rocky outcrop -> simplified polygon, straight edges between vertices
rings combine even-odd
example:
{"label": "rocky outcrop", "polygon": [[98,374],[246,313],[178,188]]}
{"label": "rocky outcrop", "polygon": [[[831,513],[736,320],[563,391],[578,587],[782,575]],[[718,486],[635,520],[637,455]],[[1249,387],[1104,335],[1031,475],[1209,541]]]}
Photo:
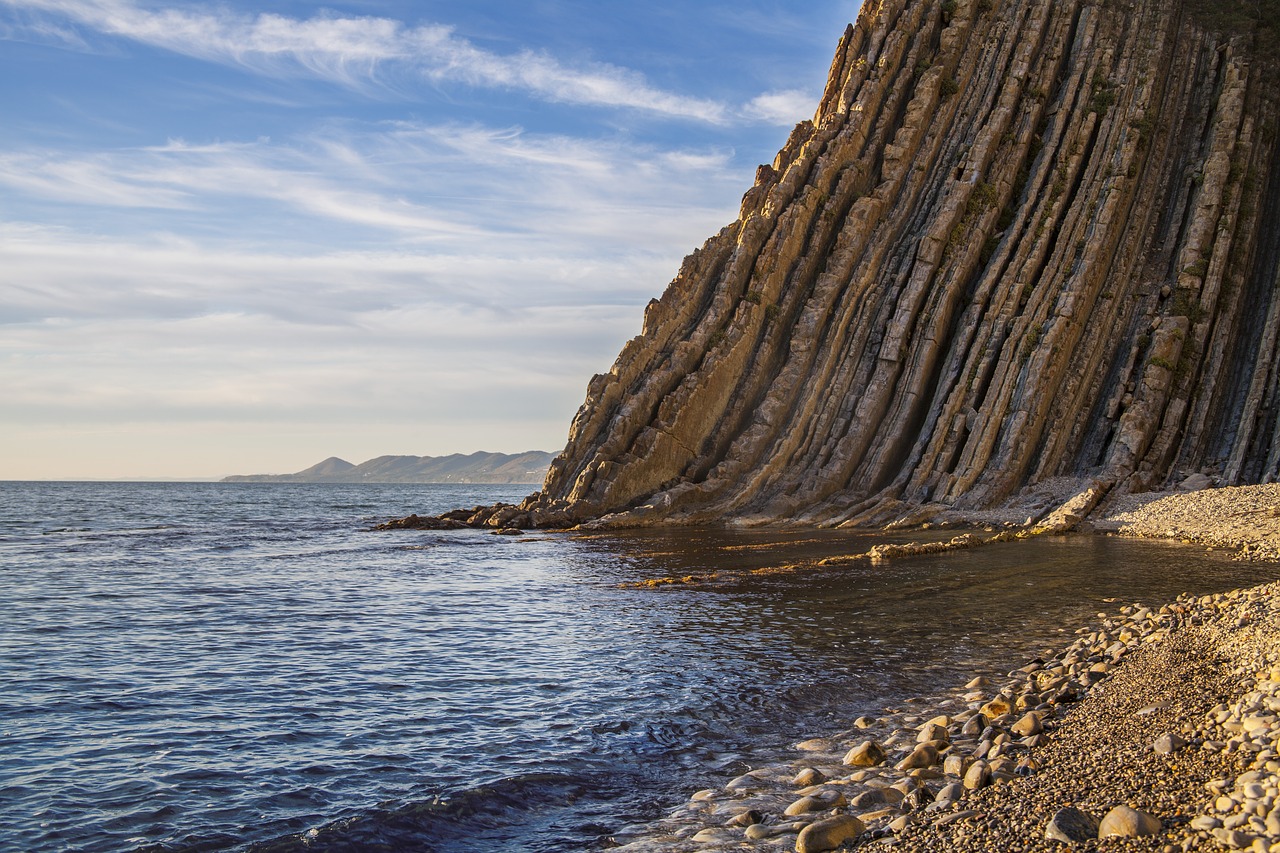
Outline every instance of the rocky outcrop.
{"label": "rocky outcrop", "polygon": [[1254,44],[1274,31],[1240,13],[1228,28],[1190,4],[1169,0],[868,0],[840,42],[815,119],[801,123],[744,197],[739,218],[691,254],[608,373],[596,376],[542,490],[519,508],[533,525],[789,521],[825,525],[885,523],[917,507],[989,508],[1048,478],[1077,477],[1092,506],[1102,494],[1144,490],[1202,471],[1225,484],[1270,480],[1280,474],[1276,397],[1280,364],[1280,171],[1277,167],[1280,96],[1270,51]]}

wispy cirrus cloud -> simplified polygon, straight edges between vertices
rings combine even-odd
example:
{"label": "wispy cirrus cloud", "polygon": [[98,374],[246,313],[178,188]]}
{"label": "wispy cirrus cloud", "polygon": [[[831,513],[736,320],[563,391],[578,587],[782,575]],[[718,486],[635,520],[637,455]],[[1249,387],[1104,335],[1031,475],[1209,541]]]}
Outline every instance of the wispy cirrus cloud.
{"label": "wispy cirrus cloud", "polygon": [[[102,33],[213,62],[235,65],[266,73],[305,73],[347,86],[362,87],[377,82],[380,72],[389,67],[408,68],[435,82],[455,82],[480,87],[516,89],[550,102],[633,109],[670,117],[720,124],[730,120],[732,110],[717,101],[678,94],[654,87],[638,72],[603,62],[569,66],[544,53],[526,50],[504,55],[485,50],[446,26],[432,24],[411,26],[391,18],[324,16],[303,19],[274,14],[243,15],[221,8],[149,8],[127,0],[0,0],[3,5],[28,13],[27,27],[36,33],[63,32],[62,40],[70,42],[76,38],[57,23],[64,21]],[[11,23],[7,28],[13,38],[17,29]]]}
{"label": "wispy cirrus cloud", "polygon": [[513,240],[534,240],[575,257],[624,245],[680,245],[724,223],[747,174],[726,149],[663,149],[620,139],[588,139],[474,125],[386,122],[373,125],[334,125],[292,142],[254,141],[195,145],[173,139],[162,145],[81,153],[42,149],[0,152],[0,186],[9,188],[12,210],[21,199],[53,201],[75,209],[115,208],[134,218],[172,210],[164,230],[176,230],[203,217],[225,217],[227,233],[243,235],[253,215],[278,222],[281,212],[331,224],[359,226],[365,236],[413,244],[432,243],[489,254]]}

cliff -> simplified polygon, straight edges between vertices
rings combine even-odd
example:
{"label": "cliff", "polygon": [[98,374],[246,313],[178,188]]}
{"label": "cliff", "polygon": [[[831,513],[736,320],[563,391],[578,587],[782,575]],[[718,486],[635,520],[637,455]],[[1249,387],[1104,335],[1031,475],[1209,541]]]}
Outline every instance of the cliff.
{"label": "cliff", "polygon": [[486,453],[454,454],[439,457],[402,455],[381,456],[356,465],[333,456],[299,473],[281,475],[237,475],[224,478],[223,482],[359,483],[490,484],[516,484],[537,483],[544,478],[553,454],[540,451],[531,451],[519,454]]}
{"label": "cliff", "polygon": [[1275,3],[1219,4],[1146,0],[868,0],[839,43],[824,96],[813,120],[802,122],[743,199],[739,218],[691,254],[608,373],[596,376],[541,492],[485,523],[551,525],[786,521],[822,525],[886,523],[918,507],[971,509],[995,506],[1048,479],[1075,478],[1091,497],[1152,489],[1199,472],[1227,485],[1273,480],[1280,471],[1276,401],[1280,329],[1280,188]]}

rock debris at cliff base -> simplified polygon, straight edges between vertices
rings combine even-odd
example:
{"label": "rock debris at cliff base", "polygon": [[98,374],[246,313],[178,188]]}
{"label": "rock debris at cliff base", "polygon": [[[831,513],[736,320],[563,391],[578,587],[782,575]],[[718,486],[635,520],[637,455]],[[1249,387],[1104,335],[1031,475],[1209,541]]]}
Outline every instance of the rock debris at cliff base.
{"label": "rock debris at cliff base", "polygon": [[1123,534],[1148,538],[1166,538],[1232,550],[1242,559],[1280,561],[1280,484],[1271,483],[1249,486],[1199,490],[1180,494],[1159,493],[1125,496],[1099,515],[1095,524],[1099,529],[1117,531]]}

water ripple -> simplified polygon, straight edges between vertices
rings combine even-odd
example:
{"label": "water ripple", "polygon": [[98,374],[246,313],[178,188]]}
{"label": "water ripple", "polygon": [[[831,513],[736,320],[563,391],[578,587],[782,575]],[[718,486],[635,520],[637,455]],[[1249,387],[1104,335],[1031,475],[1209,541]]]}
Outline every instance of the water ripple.
{"label": "water ripple", "polygon": [[[0,625],[0,850],[293,850],[436,849],[565,851],[591,848],[625,824],[657,817],[695,787],[785,751],[794,740],[844,727],[850,718],[986,667],[1005,666],[1012,651],[1057,642],[1056,627],[1086,619],[1108,597],[1160,599],[1183,589],[1223,588],[1261,579],[1258,567],[1207,560],[1194,552],[1104,540],[1030,544],[800,577],[750,575],[778,555],[859,550],[868,543],[848,534],[665,532],[583,538],[553,535],[514,540],[473,531],[370,533],[383,518],[521,498],[520,490],[471,487],[330,487],[241,484],[2,484],[0,490],[0,608],[19,616]],[[725,579],[716,589],[621,589],[622,581],[712,571]]]}

